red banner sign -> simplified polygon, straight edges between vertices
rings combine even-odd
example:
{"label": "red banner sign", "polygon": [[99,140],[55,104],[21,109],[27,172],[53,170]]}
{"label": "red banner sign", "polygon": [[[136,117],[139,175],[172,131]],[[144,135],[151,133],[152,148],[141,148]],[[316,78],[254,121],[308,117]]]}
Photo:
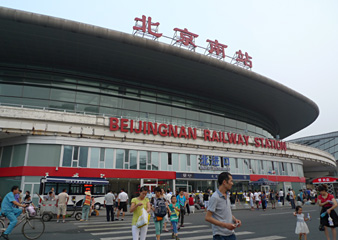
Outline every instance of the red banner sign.
{"label": "red banner sign", "polygon": [[313,183],[330,183],[337,182],[337,180],[338,178],[328,177],[322,177],[320,178],[315,179],[314,178]]}

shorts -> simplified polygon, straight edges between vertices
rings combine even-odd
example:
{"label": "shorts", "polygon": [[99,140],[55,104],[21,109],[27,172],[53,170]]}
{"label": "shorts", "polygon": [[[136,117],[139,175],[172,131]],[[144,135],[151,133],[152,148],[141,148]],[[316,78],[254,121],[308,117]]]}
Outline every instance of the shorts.
{"label": "shorts", "polygon": [[209,201],[204,201],[204,207],[207,209],[209,205]]}
{"label": "shorts", "polygon": [[123,209],[123,212],[127,212],[127,203],[125,202],[120,202],[120,205],[118,207],[119,210]]}
{"label": "shorts", "polygon": [[258,205],[260,201],[259,200],[257,201],[258,200],[255,201],[256,205]]}
{"label": "shorts", "polygon": [[57,215],[66,215],[67,205],[58,205],[58,210]]}
{"label": "shorts", "polygon": [[275,200],[273,199],[271,199],[270,202],[271,204],[275,204]]}

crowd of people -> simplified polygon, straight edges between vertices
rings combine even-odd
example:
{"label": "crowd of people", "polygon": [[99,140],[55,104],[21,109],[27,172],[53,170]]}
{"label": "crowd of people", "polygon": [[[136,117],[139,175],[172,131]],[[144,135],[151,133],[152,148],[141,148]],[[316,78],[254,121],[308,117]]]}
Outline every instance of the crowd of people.
{"label": "crowd of people", "polygon": [[[233,184],[231,173],[224,172],[219,175],[218,180],[219,187],[214,193],[209,189],[204,192],[194,191],[190,194],[182,190],[173,192],[169,189],[165,190],[159,187],[154,188],[152,193],[145,187],[141,187],[137,197],[132,198],[129,212],[133,214],[131,226],[133,240],[142,240],[146,239],[150,218],[154,222],[156,239],[160,239],[162,231],[168,232],[171,228],[173,239],[179,239],[178,235],[178,230],[184,226],[184,219],[185,215],[190,213],[191,209],[198,207],[205,208],[206,214],[204,220],[212,224],[213,236],[213,240],[232,240],[237,239],[233,230],[239,227],[243,223],[232,215],[231,205],[236,204],[240,204],[238,191],[234,194],[230,192]],[[336,239],[336,231],[335,229],[338,225],[338,216],[334,210],[338,205],[336,200],[332,194],[328,193],[327,185],[323,184],[318,187],[317,190],[306,189],[302,190],[296,195],[295,191],[288,189],[286,193],[281,189],[278,191],[270,190],[266,192],[257,190],[245,192],[243,194],[243,200],[249,200],[252,210],[261,208],[265,211],[269,201],[272,209],[276,209],[276,202],[280,202],[280,205],[284,205],[286,200],[295,211],[293,215],[297,217],[297,221],[295,233],[299,235],[299,240],[303,237],[306,240],[309,233],[309,229],[306,223],[310,218],[309,215],[305,217],[302,211],[302,205],[312,202],[316,202],[321,207],[319,230],[324,231],[326,239],[330,239],[330,228],[334,239]],[[0,214],[8,218],[10,222],[6,230],[1,236],[5,239],[9,239],[8,235],[11,233],[17,222],[17,218],[28,206],[33,205],[29,190],[23,194],[18,186],[13,186],[11,190],[2,200],[2,206]],[[119,194],[113,193],[110,189],[104,197],[104,206],[106,209],[106,217],[107,221],[117,221],[122,213],[121,221],[123,221],[126,212],[129,199],[127,194],[122,188]],[[69,197],[66,189],[56,196],[53,188],[44,199],[48,200],[56,200],[57,212],[57,223],[58,221],[61,214],[64,222]],[[82,219],[79,221],[88,221],[88,216],[95,204],[95,199],[88,190],[82,202]]]}

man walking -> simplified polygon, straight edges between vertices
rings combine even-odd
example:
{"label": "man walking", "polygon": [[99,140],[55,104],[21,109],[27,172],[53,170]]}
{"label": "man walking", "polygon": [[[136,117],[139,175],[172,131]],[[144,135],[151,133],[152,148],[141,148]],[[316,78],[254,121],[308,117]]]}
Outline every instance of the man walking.
{"label": "man walking", "polygon": [[295,209],[294,192],[293,194],[292,188],[291,190],[290,188],[288,189],[289,193],[288,193],[291,205],[291,208],[294,209]]}
{"label": "man walking", "polygon": [[179,203],[180,207],[180,212],[179,217],[181,220],[181,226],[180,224],[179,229],[180,227],[184,227],[184,223],[185,207],[186,203],[187,205],[187,200],[185,196],[184,197],[184,193],[182,189],[179,194],[176,198],[177,198],[177,202]]}
{"label": "man walking", "polygon": [[121,191],[119,195],[118,196],[118,209],[117,218],[114,220],[119,220],[120,211],[122,210],[122,220],[121,218],[122,222],[124,220],[125,212],[127,212],[127,207],[128,195],[129,194],[125,193],[124,189],[121,189]]}
{"label": "man walking", "polygon": [[23,205],[19,203],[19,202],[15,200],[15,195],[19,193],[19,187],[17,186],[13,186],[11,190],[4,198],[2,202],[2,208],[1,213],[5,216],[7,217],[10,222],[9,226],[6,230],[2,235],[3,238],[7,240],[9,239],[8,235],[10,234],[17,223],[17,218],[22,212],[22,210],[14,207],[12,206],[14,205],[17,207],[26,207],[26,205]]}
{"label": "man walking", "polygon": [[228,193],[231,189],[233,184],[232,175],[228,172],[222,172],[218,177],[218,181],[219,187],[210,199],[205,219],[208,223],[209,221],[212,225],[213,235],[213,240],[236,240],[236,236],[234,232],[234,229],[241,226],[241,221],[237,219],[232,215],[230,199],[230,195]]}
{"label": "man walking", "polygon": [[282,202],[283,207],[284,205],[284,193],[282,189],[281,188],[278,194],[280,201],[281,202]]}
{"label": "man walking", "polygon": [[61,213],[63,217],[63,223],[65,223],[65,219],[67,207],[67,202],[68,204],[69,197],[67,193],[67,189],[63,189],[63,190],[58,196],[56,203],[56,207],[58,208],[57,217],[57,223],[59,223],[59,218]]}
{"label": "man walking", "polygon": [[[106,214],[108,223],[110,220],[111,219],[111,221],[114,221],[114,203],[115,197],[111,190],[108,190],[107,194],[105,195],[104,202],[104,206],[106,209]],[[111,218],[110,217],[111,214]]]}

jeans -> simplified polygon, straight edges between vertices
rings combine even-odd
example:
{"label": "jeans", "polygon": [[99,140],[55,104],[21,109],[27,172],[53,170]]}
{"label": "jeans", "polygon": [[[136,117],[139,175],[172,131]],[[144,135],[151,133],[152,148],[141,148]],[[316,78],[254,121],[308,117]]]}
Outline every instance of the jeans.
{"label": "jeans", "polygon": [[180,212],[179,217],[181,220],[181,224],[182,226],[184,222],[185,208],[183,206],[180,206]]}
{"label": "jeans", "polygon": [[295,209],[295,203],[293,198],[290,199],[292,209]]}
{"label": "jeans", "polygon": [[156,221],[156,217],[154,220],[156,235],[160,235],[162,232],[163,224],[165,220],[163,216],[163,219],[160,221]]}
{"label": "jeans", "polygon": [[225,236],[215,235],[213,236],[213,240],[236,240],[236,238],[235,234],[233,234],[229,236]]}
{"label": "jeans", "polygon": [[84,220],[88,220],[88,215],[90,210],[90,206],[84,205],[82,209],[82,219]]}
{"label": "jeans", "polygon": [[132,228],[132,232],[133,240],[145,240],[146,238],[148,227],[148,225],[146,225],[141,228],[136,227],[136,225],[133,225]]}
{"label": "jeans", "polygon": [[[106,211],[107,221],[110,221],[110,218],[112,222],[113,220],[114,222],[114,210],[113,205],[106,205]],[[111,218],[110,217],[111,214]]]}
{"label": "jeans", "polygon": [[17,208],[14,208],[10,211],[5,211],[1,213],[6,216],[9,219],[10,223],[8,227],[4,233],[5,234],[10,234],[16,225],[17,223],[17,218],[22,212],[22,210]]}
{"label": "jeans", "polygon": [[178,222],[176,221],[171,221],[171,222],[173,229],[174,234],[177,234],[178,232],[178,227],[177,229]]}

